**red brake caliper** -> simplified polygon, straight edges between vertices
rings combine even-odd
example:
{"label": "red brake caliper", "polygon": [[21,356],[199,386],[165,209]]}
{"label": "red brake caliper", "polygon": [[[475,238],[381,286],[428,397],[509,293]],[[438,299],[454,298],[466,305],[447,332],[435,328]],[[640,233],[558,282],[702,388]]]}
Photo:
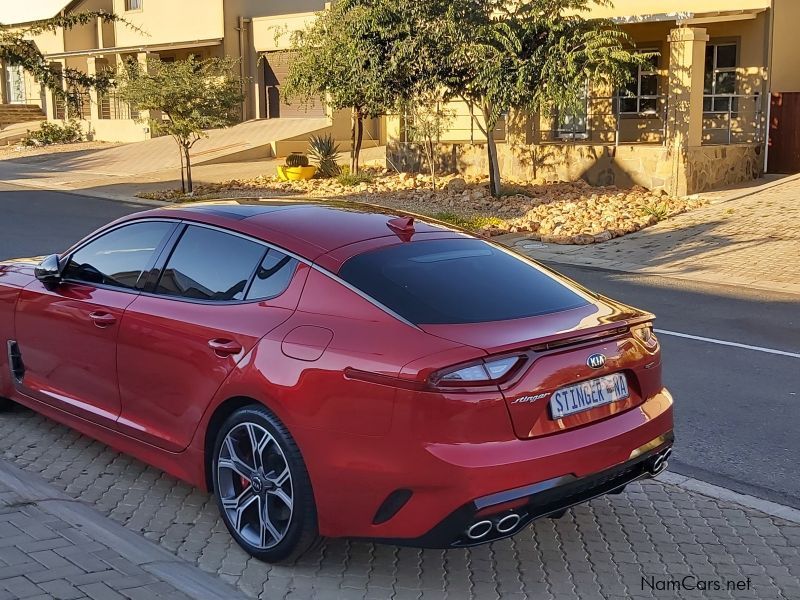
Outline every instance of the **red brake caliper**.
{"label": "red brake caliper", "polygon": [[243,490],[247,489],[250,485],[250,480],[245,477],[246,476],[240,475],[240,480],[242,487]]}

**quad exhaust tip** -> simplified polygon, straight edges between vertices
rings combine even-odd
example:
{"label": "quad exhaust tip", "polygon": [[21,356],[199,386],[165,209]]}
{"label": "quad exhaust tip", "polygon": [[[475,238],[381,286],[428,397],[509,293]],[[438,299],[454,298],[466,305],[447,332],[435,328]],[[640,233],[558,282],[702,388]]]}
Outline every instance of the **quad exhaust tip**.
{"label": "quad exhaust tip", "polygon": [[499,520],[496,525],[496,529],[499,533],[504,534],[508,533],[514,530],[519,524],[521,520],[521,517],[515,513],[506,516]]}
{"label": "quad exhaust tip", "polygon": [[493,520],[484,520],[476,522],[467,529],[466,536],[470,539],[476,541],[485,538],[494,531],[498,534],[503,535],[509,534],[517,528],[521,521],[521,516],[515,513],[511,513],[499,519]]}
{"label": "quad exhaust tip", "polygon": [[473,540],[479,540],[487,536],[492,531],[494,524],[488,520],[484,520],[474,523],[467,531],[467,537]]}
{"label": "quad exhaust tip", "polygon": [[650,472],[652,476],[656,476],[666,470],[668,466],[668,460],[671,455],[673,449],[669,448],[657,456],[652,465]]}

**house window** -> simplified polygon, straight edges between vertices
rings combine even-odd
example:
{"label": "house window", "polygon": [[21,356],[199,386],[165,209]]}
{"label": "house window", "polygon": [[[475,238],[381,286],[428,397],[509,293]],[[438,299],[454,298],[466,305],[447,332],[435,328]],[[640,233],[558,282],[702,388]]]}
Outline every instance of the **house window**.
{"label": "house window", "polygon": [[142,0],[125,0],[125,11],[133,11],[142,10]]}
{"label": "house window", "polygon": [[569,112],[559,111],[556,121],[556,137],[564,139],[586,139],[588,136],[588,80],[583,89],[576,108]]}
{"label": "house window", "polygon": [[704,112],[727,112],[731,110],[736,110],[736,101],[734,97],[736,90],[737,45],[732,43],[707,44],[705,59],[704,98],[703,107]]}
{"label": "house window", "polygon": [[[631,73],[631,79],[625,87],[619,91],[618,109],[621,114],[655,114],[658,109],[658,56],[654,56],[645,64],[635,66]],[[657,53],[658,49],[643,49],[641,53]]]}

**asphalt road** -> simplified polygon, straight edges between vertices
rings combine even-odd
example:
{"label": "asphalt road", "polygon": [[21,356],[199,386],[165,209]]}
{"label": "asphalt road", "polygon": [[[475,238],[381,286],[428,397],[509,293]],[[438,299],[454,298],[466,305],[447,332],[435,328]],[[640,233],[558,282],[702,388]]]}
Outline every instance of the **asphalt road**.
{"label": "asphalt road", "polygon": [[[659,333],[662,348],[665,382],[675,398],[677,442],[671,470],[745,493],[800,508],[800,358]],[[800,296],[735,287],[553,264],[553,268],[594,290],[656,314],[655,327],[660,330],[792,353],[800,355]]]}
{"label": "asphalt road", "polygon": [[[800,508],[800,480],[798,464],[800,453],[800,358],[751,349],[660,334],[665,362],[665,380],[676,399],[676,451],[670,468],[675,471],[739,491]],[[686,281],[558,265],[554,268],[595,290],[657,314],[657,329],[790,353],[800,353],[800,297],[729,286],[692,283]],[[85,234],[122,215],[147,208],[139,205],[91,198],[57,192],[22,189],[0,184],[0,260],[17,256],[41,255],[62,250]]]}

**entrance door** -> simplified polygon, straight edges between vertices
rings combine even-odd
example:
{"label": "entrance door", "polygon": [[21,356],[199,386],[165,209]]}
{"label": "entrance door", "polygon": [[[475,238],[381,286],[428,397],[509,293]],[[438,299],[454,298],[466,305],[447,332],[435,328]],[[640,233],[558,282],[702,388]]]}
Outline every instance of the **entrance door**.
{"label": "entrance door", "polygon": [[768,173],[795,173],[800,172],[800,128],[797,123],[800,118],[800,92],[785,92],[781,93],[773,93],[771,99],[771,107],[769,129],[769,144]]}
{"label": "entrance door", "polygon": [[6,80],[6,93],[7,103],[12,104],[22,104],[26,103],[26,96],[24,72],[21,66],[6,65],[5,82]]}
{"label": "entrance door", "polygon": [[277,118],[298,118],[309,117],[314,118],[326,116],[324,104],[321,99],[314,98],[308,105],[295,101],[288,103],[281,97],[280,88],[288,73],[291,60],[291,53],[284,51],[265,53],[264,60],[265,103],[267,110],[266,117],[270,119]]}

